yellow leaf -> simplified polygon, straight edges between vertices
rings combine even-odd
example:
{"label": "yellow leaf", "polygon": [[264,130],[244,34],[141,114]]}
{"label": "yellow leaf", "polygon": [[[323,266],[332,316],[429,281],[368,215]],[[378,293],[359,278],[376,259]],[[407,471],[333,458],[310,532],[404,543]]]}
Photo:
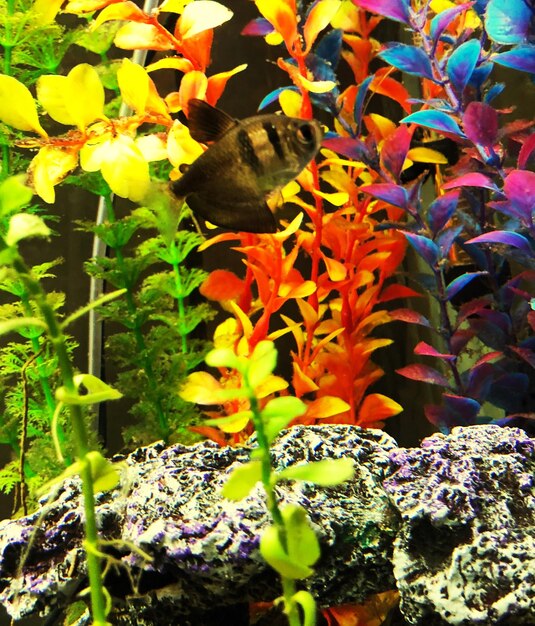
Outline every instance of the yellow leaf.
{"label": "yellow leaf", "polygon": [[167,145],[167,149],[170,162],[176,167],[182,164],[191,164],[203,153],[203,149],[199,143],[192,139],[188,128],[176,119],[168,134]]}
{"label": "yellow leaf", "polygon": [[241,324],[245,338],[249,338],[252,334],[253,330],[253,327],[250,319],[235,302],[231,301],[230,306]]}
{"label": "yellow leaf", "polygon": [[169,37],[165,36],[157,27],[151,24],[131,22],[127,22],[118,30],[114,39],[114,44],[119,48],[128,50],[145,49],[150,49],[162,51],[173,50],[174,44]]}
{"label": "yellow leaf", "polygon": [[327,26],[335,16],[341,6],[341,0],[321,0],[318,3],[314,4],[307,18],[303,32],[306,45],[306,52],[310,50],[320,32],[327,27]]}
{"label": "yellow leaf", "polygon": [[67,110],[79,129],[84,130],[91,122],[104,117],[104,113],[105,93],[99,75],[93,66],[84,63],[76,66],[70,71],[64,84],[64,96]]}
{"label": "yellow leaf", "polygon": [[50,117],[57,122],[64,125],[76,125],[67,108],[64,93],[65,84],[67,80],[66,76],[52,75],[46,75],[39,77],[36,86],[38,100]]}
{"label": "yellow leaf", "polygon": [[35,101],[32,95],[26,86],[14,78],[6,75],[0,75],[0,121],[19,130],[28,131],[33,131],[46,138],[47,134],[41,126],[39,122]]}
{"label": "yellow leaf", "polygon": [[353,4],[352,0],[342,0],[341,8],[340,8],[331,21],[331,26],[335,29],[340,29],[346,32],[351,31],[355,29],[355,25],[359,23],[359,16],[360,8]]}
{"label": "yellow leaf", "polygon": [[64,0],[35,0],[32,8],[37,17],[36,23],[40,24],[50,24],[55,18]]}
{"label": "yellow leaf", "polygon": [[301,114],[302,98],[301,94],[289,89],[286,89],[279,94],[279,103],[284,114],[291,117],[300,117]]}
{"label": "yellow leaf", "polygon": [[324,262],[326,266],[328,275],[330,280],[335,282],[344,280],[347,275],[347,270],[344,264],[323,254],[321,254]]}
{"label": "yellow leaf", "polygon": [[344,191],[329,193],[322,192],[318,190],[314,190],[314,194],[326,200],[330,203],[335,206],[342,206],[348,202],[349,198],[349,194]]}
{"label": "yellow leaf", "polygon": [[218,403],[217,397],[222,388],[219,382],[207,372],[200,371],[191,373],[187,378],[185,383],[181,388],[179,392],[179,396],[186,401],[207,405]]}
{"label": "yellow leaf", "polygon": [[136,114],[141,115],[145,114],[147,100],[149,93],[149,78],[145,70],[139,65],[126,58],[124,58],[117,72],[117,78],[118,84],[123,100]]}
{"label": "yellow leaf", "polygon": [[109,185],[112,191],[117,195],[135,202],[140,202],[145,196],[150,186],[149,166],[133,139],[124,135],[121,135],[109,143],[110,149],[104,158],[100,169],[103,177]]}
{"label": "yellow leaf", "polygon": [[159,8],[159,12],[171,12],[181,14],[184,8],[191,0],[164,0],[164,1]]}
{"label": "yellow leaf", "polygon": [[414,162],[418,162],[440,164],[447,164],[448,162],[447,158],[441,153],[433,149],[424,146],[420,147],[412,148],[407,152],[407,158]]}
{"label": "yellow leaf", "polygon": [[281,44],[284,40],[282,36],[279,32],[275,31],[272,32],[267,34],[264,38],[267,44],[273,46],[277,46]]}
{"label": "yellow leaf", "polygon": [[284,378],[275,375],[271,375],[260,384],[255,387],[255,393],[258,398],[264,398],[276,392],[281,391],[288,388],[289,384]]}
{"label": "yellow leaf", "polygon": [[92,28],[95,29],[105,22],[112,20],[131,20],[133,19],[144,20],[144,12],[131,1],[123,1],[125,2],[115,3],[108,6],[103,9],[92,23]]}
{"label": "yellow leaf", "polygon": [[155,71],[161,69],[173,69],[181,72],[185,74],[193,70],[194,67],[190,60],[188,59],[177,57],[166,57],[149,65],[145,68],[147,72]]}
{"label": "yellow leaf", "polygon": [[51,204],[55,202],[55,192],[54,188],[64,177],[78,165],[78,155],[77,151],[73,149],[69,150],[51,146],[44,146],[38,153],[32,161],[29,168],[30,182],[38,195],[46,202]]}
{"label": "yellow leaf", "polygon": [[256,6],[265,19],[268,20],[283,39],[287,46],[291,48],[298,36],[297,23],[297,14],[295,10],[295,6],[291,6],[291,3],[285,1],[263,0],[255,0]]}
{"label": "yellow leaf", "polygon": [[177,25],[180,36],[184,39],[191,38],[206,30],[219,26],[232,18],[233,14],[231,10],[219,3],[212,0],[197,0],[186,5]]}
{"label": "yellow leaf", "polygon": [[146,161],[150,162],[155,161],[163,160],[168,157],[166,144],[161,137],[153,134],[137,137],[135,140],[136,146],[138,147]]}
{"label": "yellow leaf", "polygon": [[349,410],[350,406],[349,404],[340,398],[333,396],[323,396],[311,402],[307,407],[306,416],[312,418],[320,419],[323,418],[328,418],[339,414]]}
{"label": "yellow leaf", "polygon": [[379,131],[382,137],[386,138],[396,130],[396,126],[394,122],[387,118],[379,114],[374,113],[370,113],[369,117]]}
{"label": "yellow leaf", "polygon": [[247,426],[253,415],[252,410],[244,410],[222,419],[207,420],[207,424],[216,426],[223,432],[231,434],[240,432]]}

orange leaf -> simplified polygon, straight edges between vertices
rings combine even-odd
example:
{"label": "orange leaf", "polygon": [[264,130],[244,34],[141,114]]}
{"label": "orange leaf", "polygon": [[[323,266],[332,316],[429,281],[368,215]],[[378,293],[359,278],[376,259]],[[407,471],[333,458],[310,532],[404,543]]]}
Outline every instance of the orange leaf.
{"label": "orange leaf", "polygon": [[265,19],[269,21],[278,33],[282,36],[289,51],[292,51],[299,36],[297,26],[297,13],[295,3],[290,0],[255,0],[258,9]]}
{"label": "orange leaf", "polygon": [[182,79],[180,86],[179,94],[181,107],[184,111],[187,116],[188,114],[188,103],[191,98],[205,99],[208,83],[207,77],[203,72],[197,71],[193,71],[186,74]]}
{"label": "orange leaf", "polygon": [[200,288],[200,293],[205,297],[211,300],[217,301],[236,300],[241,296],[245,287],[243,280],[230,271],[221,269],[212,271],[202,284]]}
{"label": "orange leaf", "polygon": [[310,418],[319,419],[328,418],[345,412],[350,409],[350,405],[339,397],[333,396],[323,396],[307,404],[306,417]]}
{"label": "orange leaf", "polygon": [[312,392],[317,391],[319,388],[317,384],[307,375],[303,371],[298,363],[294,362],[293,365],[293,374],[292,383],[295,393],[297,397],[301,397],[306,394]]}
{"label": "orange leaf", "polygon": [[196,35],[183,40],[181,43],[181,53],[192,62],[196,69],[203,71],[205,71],[211,60],[211,49],[214,33],[213,29],[208,29]]}
{"label": "orange leaf", "polygon": [[206,99],[210,104],[215,105],[221,96],[229,79],[234,75],[246,69],[248,64],[242,64],[229,71],[218,73],[208,78],[208,83],[206,93]]}
{"label": "orange leaf", "polygon": [[365,397],[359,409],[357,424],[364,425],[375,423],[381,421],[399,413],[403,410],[402,406],[393,400],[382,394],[376,393],[372,393]]}

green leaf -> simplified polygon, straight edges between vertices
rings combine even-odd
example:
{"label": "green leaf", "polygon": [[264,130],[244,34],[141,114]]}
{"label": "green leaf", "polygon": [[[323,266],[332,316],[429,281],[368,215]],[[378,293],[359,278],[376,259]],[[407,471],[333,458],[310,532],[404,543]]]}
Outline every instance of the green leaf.
{"label": "green leaf", "polygon": [[294,562],[299,563],[305,566],[311,566],[316,562],[320,555],[320,549],[318,540],[316,535],[310,524],[307,513],[303,507],[291,504],[285,507],[281,512],[283,518],[286,531],[287,548],[290,559]]}
{"label": "green leaf", "polygon": [[28,317],[21,317],[0,322],[0,335],[6,334],[16,330],[22,329],[26,329],[29,327],[36,326],[40,328],[46,329],[47,327],[44,321],[38,318]]}
{"label": "green leaf", "polygon": [[19,242],[20,240],[33,237],[41,237],[48,238],[51,232],[42,219],[36,215],[28,213],[17,213],[11,217],[7,233],[5,239],[7,245],[12,246]]}
{"label": "green leaf", "polygon": [[316,622],[316,604],[314,598],[308,591],[300,590],[291,597],[293,601],[300,605],[303,613],[303,619],[302,626],[315,626]]}
{"label": "green leaf", "polygon": [[291,579],[302,579],[309,576],[314,572],[311,568],[298,562],[294,562],[285,551],[280,538],[280,533],[276,526],[270,526],[265,530],[260,539],[260,552],[265,561],[283,577]]}
{"label": "green leaf", "polygon": [[272,373],[276,365],[277,359],[277,352],[272,341],[265,340],[259,342],[255,347],[249,359],[248,374],[248,383],[253,389],[263,383]]}
{"label": "green leaf", "polygon": [[85,306],[79,309],[72,314],[66,318],[62,324],[62,328],[66,328],[70,324],[88,312],[93,309],[117,298],[127,292],[127,289],[123,288],[104,295],[97,299],[89,303]]}
{"label": "green leaf", "polygon": [[334,486],[353,478],[354,474],[354,460],[349,458],[331,459],[291,466],[277,473],[276,477],[277,481],[282,480],[301,480],[313,483],[322,486]]}
{"label": "green leaf", "polygon": [[177,203],[172,200],[169,193],[167,185],[155,183],[152,183],[147,193],[143,199],[143,205],[150,209],[155,218],[154,223],[160,234],[166,246],[170,246],[174,241],[181,215],[181,210]]}
{"label": "green leaf", "polygon": [[219,348],[210,351],[206,356],[205,359],[206,364],[213,367],[224,367],[241,371],[244,369],[244,362],[236,355],[234,351],[229,348]]}
{"label": "green leaf", "polygon": [[32,198],[33,192],[24,183],[26,176],[22,174],[16,176],[12,176],[3,181],[0,185],[0,215],[5,216],[17,211],[28,205]]}
{"label": "green leaf", "polygon": [[222,490],[222,495],[226,498],[231,500],[238,501],[246,497],[262,478],[262,467],[260,461],[251,461],[234,469],[224,486]]}
{"label": "green leaf", "polygon": [[306,405],[299,399],[292,396],[284,396],[270,400],[261,412],[261,416],[264,424],[264,432],[270,444],[280,432],[280,431],[286,427],[292,419],[301,415],[306,411]]}
{"label": "green leaf", "polygon": [[56,399],[66,405],[88,405],[110,400],[118,399],[122,397],[121,393],[105,383],[95,376],[90,374],[80,374],[73,377],[74,383],[78,390],[82,384],[87,391],[87,394],[82,395],[68,391],[64,386],[60,387],[56,390]]}
{"label": "green leaf", "polygon": [[117,464],[113,464],[108,460],[98,451],[91,451],[85,456],[90,465],[94,492],[108,491],[117,486],[120,480],[119,468],[118,468]]}

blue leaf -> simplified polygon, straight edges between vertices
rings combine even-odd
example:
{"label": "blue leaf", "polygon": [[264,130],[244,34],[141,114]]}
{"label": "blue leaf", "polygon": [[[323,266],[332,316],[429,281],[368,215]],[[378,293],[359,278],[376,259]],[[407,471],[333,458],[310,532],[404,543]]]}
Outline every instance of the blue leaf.
{"label": "blue leaf", "polygon": [[463,225],[445,229],[437,240],[437,243],[440,247],[443,258],[447,257],[453,245],[463,230]]}
{"label": "blue leaf", "polygon": [[443,228],[453,215],[456,209],[460,193],[459,189],[444,194],[433,201],[428,210],[428,219],[430,228],[435,235]]}
{"label": "blue leaf", "polygon": [[294,86],[287,86],[285,87],[281,87],[274,90],[265,96],[258,107],[258,111],[262,110],[274,102],[278,100],[279,96],[282,91],[289,90],[299,92],[298,88]]}
{"label": "blue leaf", "polygon": [[401,231],[415,250],[426,262],[431,267],[435,267],[441,255],[439,247],[429,238],[421,235],[417,235],[406,231]]}
{"label": "blue leaf", "polygon": [[526,42],[528,38],[531,20],[533,20],[533,9],[529,7],[525,0],[489,0],[487,7],[485,18],[485,26],[490,39],[499,44],[511,45]]}
{"label": "blue leaf", "polygon": [[519,233],[507,231],[492,231],[473,238],[466,242],[468,244],[492,243],[509,245],[521,250],[525,253],[532,257],[535,255],[528,239]]}
{"label": "blue leaf", "polygon": [[453,134],[464,138],[465,136],[456,121],[449,115],[441,111],[429,110],[422,110],[411,114],[401,120],[401,123],[414,123],[440,132]]}
{"label": "blue leaf", "polygon": [[379,199],[404,209],[408,208],[409,201],[408,194],[405,188],[400,185],[385,183],[380,183],[378,184],[372,184],[360,188],[360,191],[367,193]]}
{"label": "blue leaf", "polygon": [[495,98],[500,95],[505,88],[505,83],[495,83],[487,92],[484,97],[484,102],[488,104]]}
{"label": "blue leaf", "polygon": [[335,136],[324,138],[322,145],[327,148],[354,160],[368,162],[370,161],[370,156],[366,144],[361,140],[357,138]]}
{"label": "blue leaf", "polygon": [[466,273],[456,278],[449,283],[446,289],[446,296],[448,301],[450,300],[460,291],[475,278],[480,276],[487,275],[487,272],[472,272],[470,273]]}
{"label": "blue leaf", "polygon": [[330,64],[333,69],[337,66],[340,58],[342,45],[342,37],[343,33],[342,29],[334,29],[323,37],[317,45],[315,49],[316,55],[320,57]]}
{"label": "blue leaf", "polygon": [[495,63],[518,70],[535,74],[535,46],[527,45],[519,45],[512,49],[502,53],[494,55],[492,59]]}
{"label": "blue leaf", "polygon": [[374,78],[374,75],[370,75],[364,79],[358,88],[354,106],[354,118],[358,128],[360,131],[364,102],[370,84]]}
{"label": "blue leaf", "polygon": [[414,46],[403,44],[394,43],[390,44],[388,48],[380,52],[378,56],[391,65],[404,72],[414,75],[427,78],[436,82],[429,59],[423,50]]}
{"label": "blue leaf", "polygon": [[480,88],[485,83],[488,78],[494,67],[492,63],[484,63],[475,68],[470,77],[468,82],[472,87]]}
{"label": "blue leaf", "polygon": [[477,64],[481,50],[481,43],[476,39],[470,39],[462,44],[453,51],[447,62],[446,68],[447,74],[452,84],[461,95],[468,83],[473,72]]}

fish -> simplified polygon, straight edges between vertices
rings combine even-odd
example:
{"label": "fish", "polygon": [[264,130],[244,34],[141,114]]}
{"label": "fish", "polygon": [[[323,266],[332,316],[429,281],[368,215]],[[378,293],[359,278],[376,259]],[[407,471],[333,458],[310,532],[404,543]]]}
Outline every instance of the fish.
{"label": "fish", "polygon": [[179,201],[185,201],[195,215],[225,229],[256,233],[273,233],[277,231],[277,222],[267,203],[267,198],[295,179],[315,156],[320,148],[323,135],[320,122],[273,114],[258,115],[239,120],[202,100],[193,98],[188,101],[188,124],[191,137],[201,143],[213,143],[190,165],[184,169],[181,177],[170,184],[171,191]]}

